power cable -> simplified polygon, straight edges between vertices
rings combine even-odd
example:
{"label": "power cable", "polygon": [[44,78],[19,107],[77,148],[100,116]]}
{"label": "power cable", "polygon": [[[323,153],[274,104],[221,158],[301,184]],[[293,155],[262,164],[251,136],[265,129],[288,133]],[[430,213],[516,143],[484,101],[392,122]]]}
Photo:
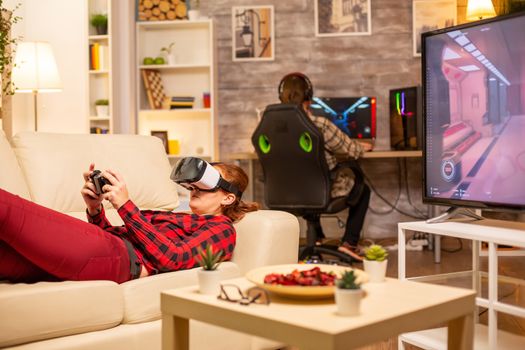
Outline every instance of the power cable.
{"label": "power cable", "polygon": [[423,220],[427,219],[427,216],[416,215],[420,213],[415,214],[406,212],[402,210],[397,207],[402,191],[401,161],[398,157],[397,161],[398,169],[398,195],[393,205],[388,199],[387,199],[379,193],[371,181],[365,173],[364,176],[365,180],[370,187],[373,192],[377,196],[391,208],[386,211],[381,211],[374,209],[369,206],[369,210],[373,213],[379,215],[385,215],[390,213],[396,211],[401,214],[413,218]]}

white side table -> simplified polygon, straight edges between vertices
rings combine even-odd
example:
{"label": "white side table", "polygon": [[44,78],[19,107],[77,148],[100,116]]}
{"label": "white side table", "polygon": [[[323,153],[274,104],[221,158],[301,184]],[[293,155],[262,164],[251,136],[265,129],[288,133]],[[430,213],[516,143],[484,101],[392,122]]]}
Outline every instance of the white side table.
{"label": "white side table", "polygon": [[[525,348],[525,337],[517,337],[523,340],[516,342],[516,336],[497,329],[497,311],[524,318],[525,314],[525,308],[503,303],[498,301],[498,257],[497,248],[498,244],[514,246],[525,248],[525,223],[494,220],[466,221],[462,220],[452,220],[447,222],[431,224],[424,222],[407,222],[398,224],[398,276],[400,280],[406,280],[406,255],[405,246],[407,230],[472,240],[472,270],[445,274],[408,278],[412,280],[423,281],[437,280],[446,277],[472,276],[472,286],[477,292],[476,305],[488,309],[488,329],[481,325],[476,325],[476,334],[485,333],[488,340],[485,344],[480,344],[480,348],[488,345],[487,349],[507,349],[516,348],[521,349]],[[488,298],[482,298],[480,293],[481,277],[484,273],[479,268],[480,245],[482,241],[488,243]],[[426,337],[429,342],[425,343],[425,337],[419,333],[404,334],[399,339],[420,346],[436,341],[436,332]],[[507,277],[506,279],[524,285],[524,281]],[[482,340],[481,336],[475,336],[476,341]],[[445,340],[441,338],[441,344],[446,344]]]}

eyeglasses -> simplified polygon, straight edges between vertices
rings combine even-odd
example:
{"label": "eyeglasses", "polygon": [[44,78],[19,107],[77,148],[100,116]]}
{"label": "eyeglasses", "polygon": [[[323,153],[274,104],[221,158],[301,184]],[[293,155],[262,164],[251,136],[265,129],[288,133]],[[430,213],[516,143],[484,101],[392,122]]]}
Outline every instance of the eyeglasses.
{"label": "eyeglasses", "polygon": [[246,306],[253,303],[258,304],[270,305],[270,299],[267,291],[261,288],[255,287],[248,289],[245,294],[237,285],[229,284],[225,284],[220,286],[220,293],[217,297],[218,299],[237,303]]}

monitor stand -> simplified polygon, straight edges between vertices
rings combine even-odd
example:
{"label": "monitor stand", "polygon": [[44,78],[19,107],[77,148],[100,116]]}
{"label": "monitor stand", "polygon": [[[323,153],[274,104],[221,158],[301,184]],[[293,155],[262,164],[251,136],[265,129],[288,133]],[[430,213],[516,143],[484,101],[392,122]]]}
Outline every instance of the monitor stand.
{"label": "monitor stand", "polygon": [[482,216],[478,215],[470,209],[458,207],[450,207],[447,211],[440,215],[426,220],[426,223],[438,223],[445,222],[445,221],[458,215],[463,215],[471,218],[477,220],[481,220],[485,219]]}

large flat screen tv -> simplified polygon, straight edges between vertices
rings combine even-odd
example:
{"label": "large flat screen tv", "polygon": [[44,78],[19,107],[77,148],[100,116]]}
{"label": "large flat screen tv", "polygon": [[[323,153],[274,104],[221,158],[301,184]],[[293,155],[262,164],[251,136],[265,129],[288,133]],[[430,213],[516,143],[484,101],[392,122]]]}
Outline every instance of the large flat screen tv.
{"label": "large flat screen tv", "polygon": [[525,204],[525,12],[514,14],[428,32],[422,35],[422,69],[424,136],[424,203],[488,209],[509,209],[524,210]]}
{"label": "large flat screen tv", "polygon": [[375,139],[376,135],[376,101],[375,97],[361,96],[359,97],[314,97],[310,109],[313,115],[317,116],[324,117],[330,120],[351,138],[360,139]]}

